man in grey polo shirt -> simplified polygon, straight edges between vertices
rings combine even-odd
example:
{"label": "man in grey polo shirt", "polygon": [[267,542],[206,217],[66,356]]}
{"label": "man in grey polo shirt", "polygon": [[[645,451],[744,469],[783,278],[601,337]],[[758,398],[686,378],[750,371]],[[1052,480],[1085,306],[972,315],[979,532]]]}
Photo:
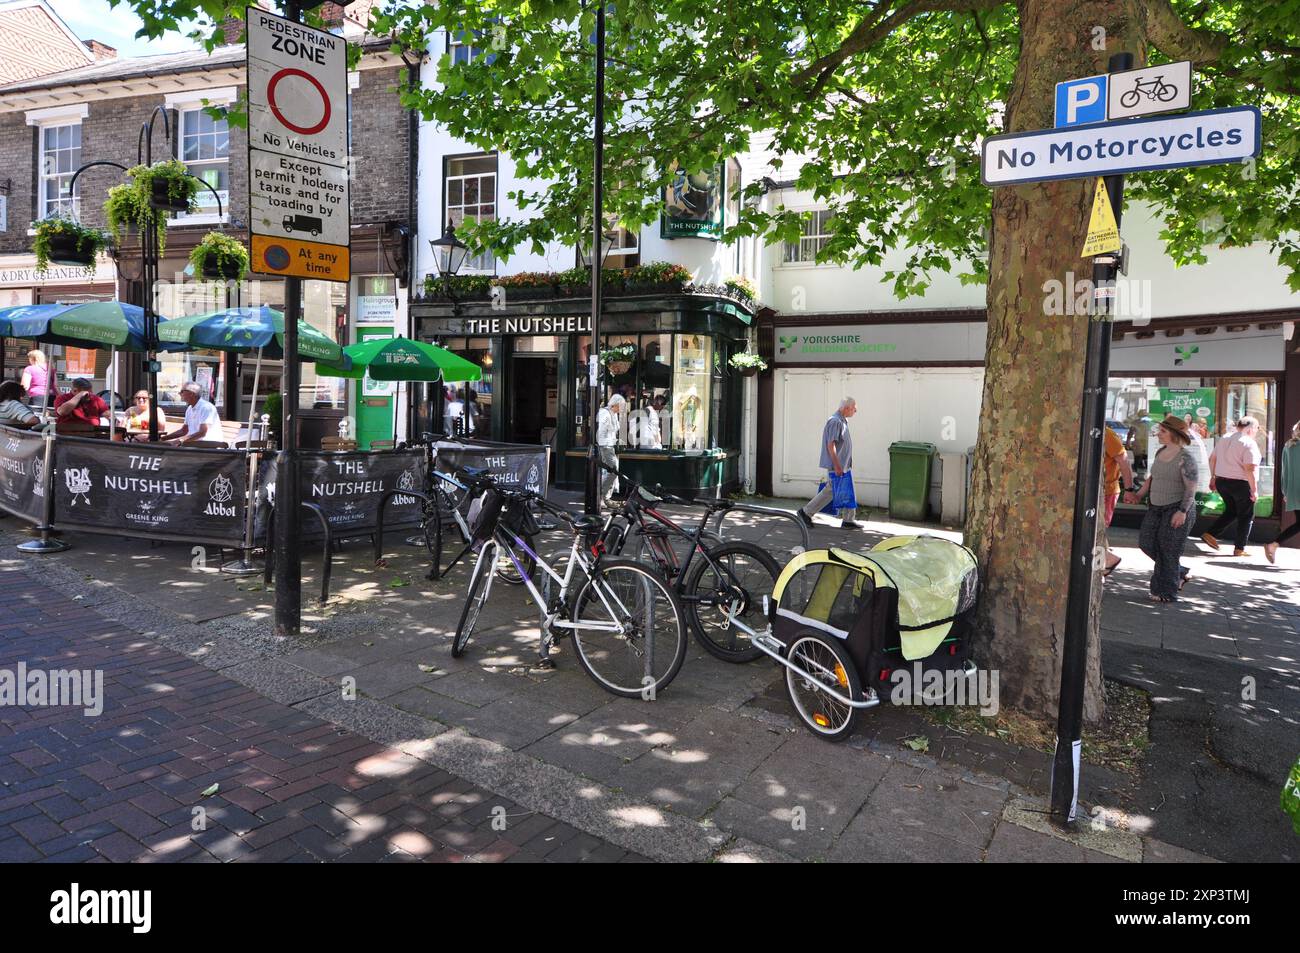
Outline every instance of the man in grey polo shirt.
{"label": "man in grey polo shirt", "polygon": [[[852,439],[847,420],[856,414],[856,401],[851,397],[845,397],[840,402],[838,411],[829,417],[824,427],[821,442],[820,466],[827,471],[826,485],[812,500],[796,513],[807,526],[812,526],[812,516],[823,509],[833,498],[831,475],[838,476],[852,469]],[[856,508],[840,509],[837,514],[841,519],[843,528],[853,530],[861,529],[861,524],[855,520]]]}

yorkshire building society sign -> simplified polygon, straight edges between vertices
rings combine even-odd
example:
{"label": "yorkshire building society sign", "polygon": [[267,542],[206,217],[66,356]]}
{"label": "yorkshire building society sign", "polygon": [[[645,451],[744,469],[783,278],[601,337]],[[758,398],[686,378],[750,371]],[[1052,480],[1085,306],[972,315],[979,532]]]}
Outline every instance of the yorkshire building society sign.
{"label": "yorkshire building society sign", "polygon": [[1049,180],[1111,175],[1161,169],[1240,162],[1259,154],[1261,137],[1260,112],[1256,107],[1235,107],[1164,117],[1156,117],[1085,126],[993,136],[983,142],[980,175],[985,186],[1002,186]]}
{"label": "yorkshire building society sign", "polygon": [[249,190],[252,271],[263,274],[341,281],[350,279],[346,54],[346,41],[340,36],[305,26],[250,6],[247,25],[249,112]]}

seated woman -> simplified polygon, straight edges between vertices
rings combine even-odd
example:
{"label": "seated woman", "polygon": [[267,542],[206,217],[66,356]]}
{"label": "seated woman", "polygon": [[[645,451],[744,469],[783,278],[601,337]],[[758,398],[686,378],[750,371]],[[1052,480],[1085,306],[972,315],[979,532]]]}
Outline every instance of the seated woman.
{"label": "seated woman", "polygon": [[[127,411],[125,429],[128,434],[147,434],[149,430],[150,395],[146,390],[135,393],[132,406]],[[168,426],[167,417],[160,406],[154,410],[157,421],[157,428],[160,435],[165,434]]]}
{"label": "seated woman", "polygon": [[0,424],[21,429],[32,429],[39,425],[39,418],[22,399],[25,395],[21,385],[17,381],[7,380],[0,383]]}

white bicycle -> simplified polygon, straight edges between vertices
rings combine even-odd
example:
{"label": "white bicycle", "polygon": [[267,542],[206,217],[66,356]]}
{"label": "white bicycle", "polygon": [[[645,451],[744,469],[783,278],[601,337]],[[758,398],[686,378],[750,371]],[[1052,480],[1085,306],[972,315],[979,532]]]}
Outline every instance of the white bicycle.
{"label": "white bicycle", "polygon": [[[604,525],[598,517],[576,517],[530,491],[509,490],[493,485],[485,492],[474,516],[472,532],[478,551],[452,648],[454,658],[463,655],[498,574],[492,571],[505,557],[513,566],[542,615],[540,654],[540,667],[554,667],[549,651],[556,642],[571,635],[579,664],[600,686],[619,696],[652,700],[671,682],[681,668],[686,653],[687,631],[681,606],[670,587],[654,569],[634,560],[607,557],[600,542],[589,546],[585,541]],[[562,573],[536,554],[530,542],[539,532],[530,503],[559,518],[574,532]],[[534,562],[541,589],[525,567]]]}

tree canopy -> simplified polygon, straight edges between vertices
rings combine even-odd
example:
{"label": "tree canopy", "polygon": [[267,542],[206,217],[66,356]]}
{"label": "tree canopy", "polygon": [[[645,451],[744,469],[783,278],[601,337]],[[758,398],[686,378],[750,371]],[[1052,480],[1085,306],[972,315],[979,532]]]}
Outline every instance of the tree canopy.
{"label": "tree canopy", "polygon": [[[934,270],[962,269],[970,281],[983,282],[991,192],[979,182],[978,143],[989,134],[1051,125],[1051,103],[1008,103],[1021,44],[1019,6],[1006,0],[727,0],[710,4],[677,0],[626,0],[608,5],[607,18],[606,212],[630,224],[649,224],[658,216],[660,192],[678,168],[699,171],[760,142],[781,156],[766,173],[810,192],[833,208],[832,237],[819,252],[822,259],[877,266],[893,250],[905,252],[905,265],[889,275],[899,297],[922,292]],[[589,231],[594,64],[594,5],[576,0],[465,0],[437,5],[391,0],[374,8],[373,30],[401,50],[429,48],[440,84],[399,91],[404,103],[476,147],[508,153],[538,188],[515,196],[525,215],[466,227],[464,235],[503,256],[553,240],[579,244]],[[1263,3],[1148,0],[1139,6],[1149,50],[1134,50],[1138,63],[1193,59],[1195,71],[1194,109],[1253,104],[1262,110],[1264,145],[1259,161],[1235,165],[1143,173],[1130,179],[1128,198],[1152,203],[1163,214],[1168,253],[1179,263],[1205,261],[1204,246],[1270,242],[1300,290],[1300,148],[1300,0]],[[214,24],[243,6],[223,0],[116,0],[136,9],[151,37],[198,18],[211,44]],[[787,210],[764,211],[747,204],[727,235],[763,235],[769,240],[797,238],[799,215]],[[1099,65],[1117,49],[1103,23],[1077,43],[1091,45]],[[453,62],[446,36],[466,38],[482,53]]]}

